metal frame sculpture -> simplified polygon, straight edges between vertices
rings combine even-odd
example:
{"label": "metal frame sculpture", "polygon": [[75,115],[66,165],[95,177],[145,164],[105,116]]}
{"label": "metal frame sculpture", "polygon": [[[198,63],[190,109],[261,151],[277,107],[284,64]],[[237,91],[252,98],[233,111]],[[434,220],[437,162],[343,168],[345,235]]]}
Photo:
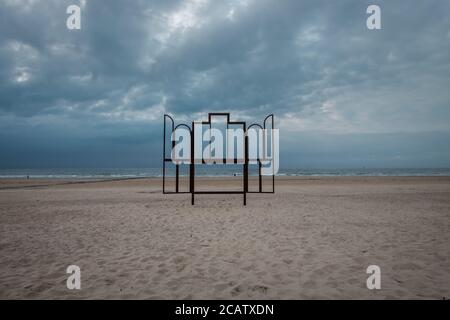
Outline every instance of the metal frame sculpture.
{"label": "metal frame sculpture", "polygon": [[[208,113],[208,121],[201,121],[197,122],[193,121],[190,128],[187,124],[181,123],[175,126],[175,121],[170,115],[166,114],[164,116],[163,151],[163,167],[162,171],[163,183],[163,194],[183,194],[191,193],[191,204],[194,205],[195,194],[243,194],[243,204],[246,205],[247,193],[275,193],[275,175],[273,163],[272,163],[272,185],[270,191],[263,191],[262,166],[262,161],[267,161],[266,159],[262,159],[258,156],[256,160],[258,167],[258,191],[249,191],[248,185],[249,171],[249,164],[251,165],[249,157],[248,130],[253,127],[256,127],[263,130],[267,129],[267,120],[271,120],[271,129],[274,129],[274,115],[270,114],[264,120],[262,125],[255,123],[248,126],[245,121],[230,121],[230,113]],[[242,164],[243,172],[243,181],[242,190],[234,191],[223,190],[207,191],[195,190],[195,164],[207,164],[203,157],[199,163],[194,158],[195,132],[195,125],[208,125],[211,130],[212,116],[226,117],[226,125],[228,130],[230,125],[241,125],[245,134],[243,139],[244,153],[244,159],[240,162],[235,156],[233,159],[223,159],[223,163],[229,163],[230,160],[235,164]],[[171,127],[170,137],[180,127],[187,128],[190,134],[190,150],[189,175],[189,191],[180,191],[179,187],[180,167],[179,163],[175,164],[175,191],[166,191],[166,162],[173,162],[172,155],[167,156],[166,151],[167,128],[166,123],[167,119],[171,121]],[[170,138],[170,143],[173,149],[175,146],[175,142]]]}

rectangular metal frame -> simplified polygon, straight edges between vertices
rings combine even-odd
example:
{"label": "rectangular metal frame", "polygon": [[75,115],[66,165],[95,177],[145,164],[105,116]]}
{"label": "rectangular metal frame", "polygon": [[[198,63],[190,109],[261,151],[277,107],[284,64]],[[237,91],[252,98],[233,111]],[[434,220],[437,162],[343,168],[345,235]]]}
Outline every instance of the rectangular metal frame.
{"label": "rectangular metal frame", "polygon": [[[249,164],[248,143],[247,129],[253,126],[259,126],[261,129],[266,128],[266,120],[270,117],[272,117],[272,129],[274,126],[273,114],[266,117],[264,121],[263,127],[257,124],[253,124],[248,127],[245,121],[230,121],[230,113],[208,113],[208,121],[192,122],[192,126],[190,128],[185,124],[180,124],[176,126],[172,117],[166,114],[164,116],[163,150],[163,193],[166,194],[187,193],[191,193],[191,204],[194,205],[195,201],[195,194],[243,194],[243,204],[246,205],[247,193],[275,193],[275,174],[272,174],[272,191],[262,191],[262,176],[261,172],[262,164],[261,159],[257,159],[258,165],[259,187],[259,191],[248,191]],[[226,116],[228,129],[229,125],[242,125],[244,133],[244,162],[242,163],[243,169],[243,181],[242,190],[236,191],[219,190],[209,191],[195,191],[195,161],[194,156],[195,126],[196,124],[207,125],[211,128],[211,119],[215,116]],[[190,129],[191,145],[191,157],[189,167],[189,191],[179,191],[179,168],[180,164],[175,164],[175,191],[166,191],[165,178],[166,180],[166,162],[172,162],[171,157],[166,157],[166,118],[169,118],[172,122],[172,133],[180,126],[184,126]],[[238,165],[238,159],[233,157],[233,163]],[[202,159],[202,164],[206,164],[205,159]],[[176,145],[172,140],[172,148]],[[226,163],[226,159],[224,158],[222,163]]]}

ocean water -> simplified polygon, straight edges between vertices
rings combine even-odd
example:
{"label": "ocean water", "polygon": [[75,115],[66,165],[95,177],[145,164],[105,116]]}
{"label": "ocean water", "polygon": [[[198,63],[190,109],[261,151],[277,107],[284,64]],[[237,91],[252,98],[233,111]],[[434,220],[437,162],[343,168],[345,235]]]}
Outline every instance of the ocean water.
{"label": "ocean water", "polygon": [[[162,177],[162,168],[35,168],[33,169],[0,169],[0,179],[24,178],[37,179],[115,179],[153,177]],[[450,168],[365,168],[343,169],[310,169],[301,168],[297,169],[280,169],[277,176],[450,176]],[[209,176],[216,177],[225,176],[242,175],[242,165],[226,165],[210,166],[202,165],[196,167],[196,176]],[[168,166],[166,173],[167,176],[173,176],[175,172],[173,167]],[[180,170],[180,175],[184,176],[188,175],[188,167],[184,166]],[[250,166],[249,175],[257,175],[256,166]]]}

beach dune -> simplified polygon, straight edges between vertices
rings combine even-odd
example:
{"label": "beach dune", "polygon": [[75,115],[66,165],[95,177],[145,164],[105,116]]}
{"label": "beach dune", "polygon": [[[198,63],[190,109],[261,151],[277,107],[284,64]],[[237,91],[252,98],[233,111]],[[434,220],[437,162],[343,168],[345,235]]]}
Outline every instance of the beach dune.
{"label": "beach dune", "polygon": [[[288,177],[276,179],[276,194],[248,194],[247,206],[242,206],[242,195],[196,195],[196,205],[191,206],[190,194],[162,195],[161,180],[156,178],[95,182],[56,180],[0,180],[0,299],[343,299],[441,299],[450,297],[450,177]],[[368,265],[378,265],[381,270],[381,290],[369,290],[366,285]],[[78,265],[81,271],[81,290],[69,290],[66,286],[68,265]],[[223,179],[205,179],[201,182],[207,188],[229,187],[234,181]]]}

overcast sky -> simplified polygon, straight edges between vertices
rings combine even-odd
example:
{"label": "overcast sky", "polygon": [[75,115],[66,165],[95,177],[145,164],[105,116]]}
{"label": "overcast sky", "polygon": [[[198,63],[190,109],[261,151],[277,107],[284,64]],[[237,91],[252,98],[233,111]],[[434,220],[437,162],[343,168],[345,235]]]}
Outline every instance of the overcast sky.
{"label": "overcast sky", "polygon": [[[268,113],[274,113],[280,130],[282,167],[450,167],[450,1],[414,1],[394,0],[385,1],[251,0],[136,1],[70,0],[0,0],[0,168],[35,167],[155,167],[161,164],[163,113],[169,113],[181,121],[205,117],[208,111],[230,111],[234,119],[260,123]],[[381,8],[382,30],[368,30],[366,26],[368,4],[378,4]],[[66,9],[69,4],[81,5],[81,30],[68,30]]]}

